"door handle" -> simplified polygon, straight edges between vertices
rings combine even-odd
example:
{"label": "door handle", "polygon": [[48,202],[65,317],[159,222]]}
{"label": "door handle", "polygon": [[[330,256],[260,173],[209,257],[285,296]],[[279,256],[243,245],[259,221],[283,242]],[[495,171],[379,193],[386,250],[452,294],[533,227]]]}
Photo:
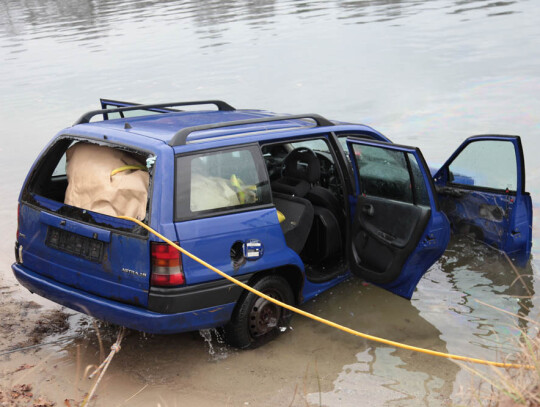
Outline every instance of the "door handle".
{"label": "door handle", "polygon": [[369,204],[366,204],[362,206],[362,212],[370,216],[373,216],[374,214],[374,209],[373,205]]}

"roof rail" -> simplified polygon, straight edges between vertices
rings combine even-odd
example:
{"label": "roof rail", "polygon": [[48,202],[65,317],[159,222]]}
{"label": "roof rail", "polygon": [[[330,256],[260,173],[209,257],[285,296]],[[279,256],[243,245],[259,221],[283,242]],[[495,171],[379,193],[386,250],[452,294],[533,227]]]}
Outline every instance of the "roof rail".
{"label": "roof rail", "polygon": [[163,108],[181,106],[203,105],[207,105],[211,104],[216,106],[221,111],[235,111],[236,109],[224,101],[218,100],[204,100],[200,101],[177,102],[156,104],[140,105],[130,106],[111,109],[103,109],[90,111],[81,116],[74,124],[75,125],[85,123],[89,123],[91,118],[100,114],[104,114],[137,110],[146,110],[154,108]]}
{"label": "roof rail", "polygon": [[310,119],[316,122],[316,127],[332,126],[335,124],[323,117],[317,114],[296,114],[298,115],[276,116],[259,118],[233,121],[209,124],[202,125],[183,128],[176,133],[170,141],[168,145],[173,146],[185,145],[188,137],[191,133],[199,131],[224,128],[228,127],[253,124],[291,120],[298,119]]}

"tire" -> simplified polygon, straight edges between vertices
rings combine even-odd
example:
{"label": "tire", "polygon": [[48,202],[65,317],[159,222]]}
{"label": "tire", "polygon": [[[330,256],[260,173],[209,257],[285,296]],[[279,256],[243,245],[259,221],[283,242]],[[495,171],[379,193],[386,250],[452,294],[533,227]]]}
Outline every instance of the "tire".
{"label": "tire", "polygon": [[[284,328],[287,329],[292,316],[292,312],[276,305],[250,292],[245,292],[238,301],[230,321],[224,328],[225,341],[231,346],[242,349],[254,348],[276,337]],[[270,275],[262,278],[255,283],[253,287],[265,294],[288,304],[294,304],[294,295],[289,284],[284,278],[274,275]]]}

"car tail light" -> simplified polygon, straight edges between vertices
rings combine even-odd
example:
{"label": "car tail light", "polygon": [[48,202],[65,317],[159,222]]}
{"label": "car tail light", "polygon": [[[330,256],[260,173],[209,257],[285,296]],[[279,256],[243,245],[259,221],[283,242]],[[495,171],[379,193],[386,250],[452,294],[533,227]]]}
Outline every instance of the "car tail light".
{"label": "car tail light", "polygon": [[156,286],[176,286],[185,284],[185,279],[182,267],[181,253],[178,250],[166,243],[156,242],[151,242],[151,258],[152,262],[151,281],[151,285]]}

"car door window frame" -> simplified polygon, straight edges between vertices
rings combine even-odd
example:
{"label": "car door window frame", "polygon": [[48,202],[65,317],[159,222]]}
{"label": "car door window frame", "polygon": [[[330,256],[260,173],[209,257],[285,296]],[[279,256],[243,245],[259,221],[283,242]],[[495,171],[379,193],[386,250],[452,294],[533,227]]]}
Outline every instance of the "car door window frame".
{"label": "car door window frame", "polygon": [[[405,156],[408,166],[409,176],[414,178],[410,164],[408,154],[417,154],[420,161],[419,164],[423,167],[424,171],[422,173],[425,183],[429,184],[432,192],[431,195],[428,191],[428,195],[430,202],[430,206],[438,211],[440,210],[439,202],[437,197],[436,190],[433,178],[429,176],[430,172],[426,161],[420,149],[416,147],[406,146],[389,142],[380,141],[357,137],[350,137],[349,135],[348,139],[352,140],[356,140],[364,142],[368,145],[372,145],[376,147],[386,147],[391,150],[395,150],[406,153]],[[361,193],[358,174],[359,174],[359,169],[355,160],[351,160],[352,167],[355,186],[354,185],[355,196]],[[416,197],[413,190],[413,204],[416,205],[417,203]],[[415,182],[412,178],[411,182]]]}
{"label": "car door window frame", "polygon": [[[174,220],[175,222],[219,216],[262,209],[273,207],[273,204],[270,187],[270,182],[260,147],[258,143],[248,143],[210,149],[203,149],[175,155],[174,184]],[[191,162],[181,168],[188,170],[182,172],[179,180],[180,164],[181,158],[187,158],[203,154],[213,154],[223,152],[230,152],[240,150],[248,150],[252,155],[259,179],[259,183],[267,183],[264,193],[263,200],[252,204],[244,204],[231,207],[221,207],[193,212],[190,208],[191,192]],[[178,200],[180,193],[179,188],[181,182],[183,186],[181,190],[188,195]]]}
{"label": "car door window frame", "polygon": [[[520,139],[516,136],[492,135],[482,135],[480,136],[473,136],[466,139],[462,144],[452,155],[435,175],[434,179],[437,184],[443,184],[448,187],[468,190],[472,190],[497,194],[504,194],[514,196],[518,194],[525,195],[525,174],[524,157]],[[516,174],[517,180],[516,191],[479,186],[456,183],[450,181],[450,167],[457,157],[472,143],[495,140],[511,143],[514,150],[514,157],[516,161]]]}

